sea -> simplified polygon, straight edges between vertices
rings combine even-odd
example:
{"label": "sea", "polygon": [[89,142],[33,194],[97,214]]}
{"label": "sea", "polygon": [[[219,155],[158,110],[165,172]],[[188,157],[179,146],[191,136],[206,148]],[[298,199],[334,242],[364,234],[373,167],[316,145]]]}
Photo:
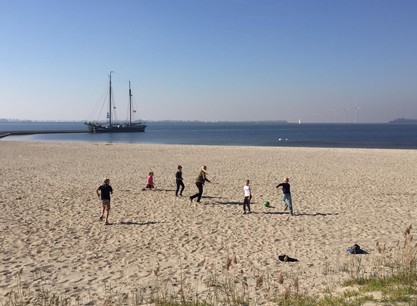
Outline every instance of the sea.
{"label": "sea", "polygon": [[[159,144],[202,145],[238,146],[298,147],[354,148],[413,149],[417,149],[417,124],[318,124],[262,122],[189,122],[153,121],[147,123],[146,131],[142,133],[124,133],[102,134],[79,133],[40,134],[2,137],[0,141],[71,142],[110,143]],[[0,132],[11,131],[52,130],[68,130],[87,131],[86,126],[81,122],[0,122]]]}

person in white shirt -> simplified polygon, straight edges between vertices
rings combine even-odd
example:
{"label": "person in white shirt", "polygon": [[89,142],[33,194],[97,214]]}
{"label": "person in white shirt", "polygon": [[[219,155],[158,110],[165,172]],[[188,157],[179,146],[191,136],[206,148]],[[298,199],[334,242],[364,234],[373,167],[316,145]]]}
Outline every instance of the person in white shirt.
{"label": "person in white shirt", "polygon": [[243,214],[247,214],[251,213],[250,206],[250,201],[252,198],[251,190],[249,185],[250,181],[248,180],[246,180],[246,182],[243,188],[244,193],[243,210],[244,210]]}

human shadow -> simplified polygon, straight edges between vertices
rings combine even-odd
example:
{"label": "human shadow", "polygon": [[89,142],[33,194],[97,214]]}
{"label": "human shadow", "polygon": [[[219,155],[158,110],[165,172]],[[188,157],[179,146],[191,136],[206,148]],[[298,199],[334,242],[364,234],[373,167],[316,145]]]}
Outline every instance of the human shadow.
{"label": "human shadow", "polygon": [[141,191],[148,192],[175,192],[175,190],[174,189],[170,189],[154,188],[142,188]]}
{"label": "human shadow", "polygon": [[228,201],[222,202],[218,201],[213,204],[228,205],[243,205],[242,202],[232,201]]}
{"label": "human shadow", "polygon": [[211,199],[220,199],[223,197],[209,196],[202,196],[202,198]]}
{"label": "human shadow", "polygon": [[151,225],[160,223],[162,222],[150,221],[144,222],[128,221],[121,221],[120,224],[123,225]]}
{"label": "human shadow", "polygon": [[335,213],[325,212],[326,213],[320,212],[300,212],[302,213],[297,213],[298,216],[314,216],[312,217],[317,216],[335,216],[340,214],[336,212]]}
{"label": "human shadow", "polygon": [[[263,206],[267,209],[275,209],[278,207],[274,206]],[[254,204],[256,203],[251,203],[251,205]]]}
{"label": "human shadow", "polygon": [[290,215],[290,213],[288,212],[283,212],[277,211],[279,212],[275,211],[268,211],[270,212],[266,211],[268,212],[264,212],[264,214],[269,214],[284,215]]}

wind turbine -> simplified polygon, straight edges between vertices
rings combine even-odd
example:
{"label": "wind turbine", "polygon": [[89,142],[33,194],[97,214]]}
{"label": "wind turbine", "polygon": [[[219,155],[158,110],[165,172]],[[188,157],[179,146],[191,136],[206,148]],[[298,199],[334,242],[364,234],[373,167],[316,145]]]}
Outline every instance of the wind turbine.
{"label": "wind turbine", "polygon": [[357,124],[357,115],[359,109],[360,111],[360,109],[357,104],[356,102],[355,107],[355,124]]}

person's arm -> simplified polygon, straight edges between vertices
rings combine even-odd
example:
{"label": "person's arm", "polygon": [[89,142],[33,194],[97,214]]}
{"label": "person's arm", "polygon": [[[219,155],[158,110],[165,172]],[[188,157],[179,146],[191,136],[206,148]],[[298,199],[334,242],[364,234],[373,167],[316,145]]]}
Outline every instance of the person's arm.
{"label": "person's arm", "polygon": [[282,183],[279,184],[275,187],[278,188],[283,185],[282,184]]}
{"label": "person's arm", "polygon": [[100,188],[99,186],[96,190],[96,193],[98,197],[100,197],[100,193],[99,192]]}
{"label": "person's arm", "polygon": [[203,172],[202,174],[203,178],[203,182],[212,182],[207,178],[206,173]]}

